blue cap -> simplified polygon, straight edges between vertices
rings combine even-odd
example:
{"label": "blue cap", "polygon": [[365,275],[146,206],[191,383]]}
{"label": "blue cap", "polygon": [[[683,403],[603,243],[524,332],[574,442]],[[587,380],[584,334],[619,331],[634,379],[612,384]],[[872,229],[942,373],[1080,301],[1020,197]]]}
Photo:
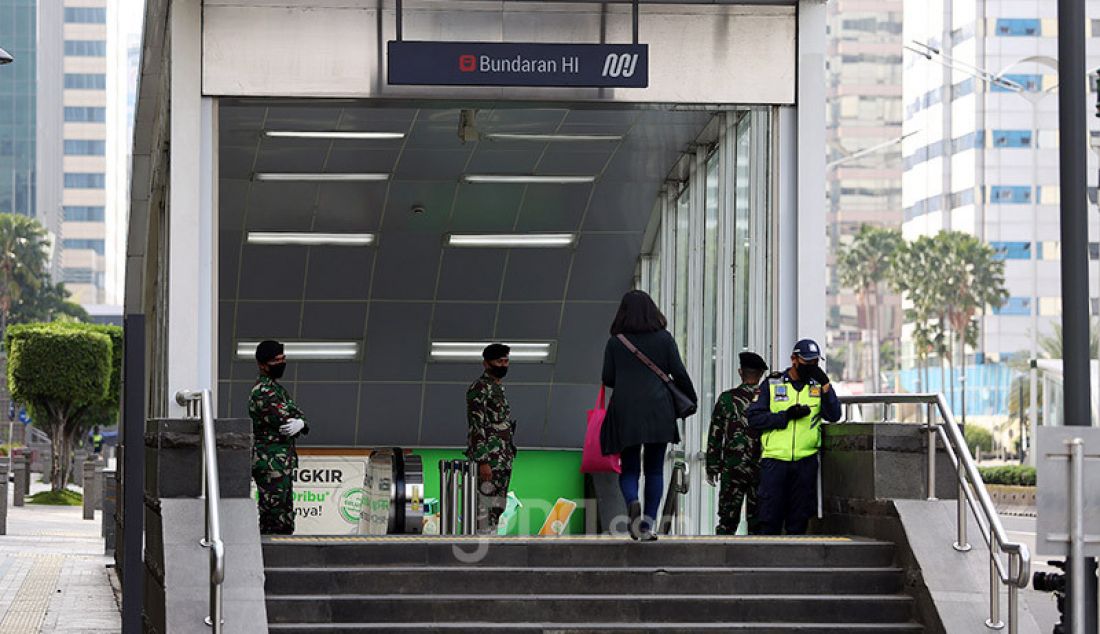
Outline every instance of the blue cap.
{"label": "blue cap", "polygon": [[800,339],[795,345],[792,354],[806,361],[812,361],[820,359],[822,355],[818,344],[813,339]]}

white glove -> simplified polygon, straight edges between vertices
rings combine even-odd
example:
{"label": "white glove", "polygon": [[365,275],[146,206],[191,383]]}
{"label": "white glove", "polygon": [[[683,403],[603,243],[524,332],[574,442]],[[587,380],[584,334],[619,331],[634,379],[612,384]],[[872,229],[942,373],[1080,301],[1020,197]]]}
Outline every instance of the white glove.
{"label": "white glove", "polygon": [[297,435],[305,426],[305,421],[299,418],[288,419],[288,421],[280,427],[280,432],[285,436],[292,437]]}
{"label": "white glove", "polygon": [[712,486],[712,487],[717,485],[716,478],[715,474],[707,473],[705,478],[708,485]]}

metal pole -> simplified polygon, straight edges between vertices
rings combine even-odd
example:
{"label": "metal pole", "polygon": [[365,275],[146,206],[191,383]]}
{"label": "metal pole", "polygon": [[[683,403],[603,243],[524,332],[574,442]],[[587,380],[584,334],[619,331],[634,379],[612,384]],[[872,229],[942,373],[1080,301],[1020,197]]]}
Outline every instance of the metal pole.
{"label": "metal pole", "polygon": [[[1032,221],[1031,233],[1034,243],[1030,251],[1032,270],[1033,293],[1030,319],[1031,333],[1031,346],[1030,355],[1033,360],[1038,358],[1038,326],[1039,297],[1038,264],[1039,238],[1038,233],[1039,199],[1038,169],[1039,109],[1039,99],[1027,99],[1031,106],[1032,122],[1031,155]],[[1038,369],[1029,363],[1030,392],[1029,397],[1029,423],[1032,430],[1036,430],[1038,425]],[[1024,404],[1020,402],[1021,410]],[[1022,97],[1025,93],[1019,93]]]}
{"label": "metal pole", "polygon": [[958,481],[957,514],[957,541],[953,544],[953,548],[960,552],[966,552],[971,550],[971,546],[968,542],[967,533],[967,523],[968,519],[966,507],[967,503],[966,501],[965,476],[962,471],[963,467],[959,464]]}
{"label": "metal pole", "polygon": [[459,478],[462,468],[462,460],[455,460],[451,462],[451,511],[451,535],[462,535],[459,532],[459,483]]}
{"label": "metal pole", "polygon": [[444,460],[438,461],[439,483],[438,505],[440,518],[439,523],[439,531],[441,535],[446,535],[449,531],[449,515],[447,509],[447,482],[446,477],[448,461]]}
{"label": "metal pole", "polygon": [[926,412],[927,417],[928,437],[927,467],[928,471],[927,476],[927,500],[932,501],[937,500],[936,493],[936,447],[937,429],[934,423],[934,404],[928,404]]}
{"label": "metal pole", "polygon": [[1074,597],[1078,599],[1068,603],[1067,608],[1070,618],[1070,631],[1074,634],[1086,634],[1086,613],[1088,602],[1082,599],[1086,596],[1086,569],[1084,553],[1084,444],[1082,438],[1075,438],[1066,442],[1069,449],[1069,476],[1068,507],[1070,535],[1069,562],[1069,597]]}
{"label": "metal pole", "polygon": [[1009,552],[1009,577],[1010,581],[1007,585],[1008,593],[1008,607],[1007,611],[1008,627],[1009,634],[1017,634],[1018,630],[1018,592],[1019,588],[1014,580],[1019,576],[1020,560],[1019,553]]}
{"label": "metal pole", "polygon": [[479,468],[477,463],[473,461],[467,461],[465,464],[464,490],[465,533],[469,535],[473,535],[477,533],[477,502],[479,477],[478,470]]}
{"label": "metal pole", "polygon": [[[1062,313],[1064,342],[1089,342],[1089,289],[1087,171],[1087,146],[1089,133],[1086,118],[1086,76],[1085,3],[1078,0],[1058,0],[1058,61],[1060,82],[1059,89],[1059,161],[1060,177]],[[1068,345],[1063,350],[1064,401],[1065,422],[1070,426],[1091,426],[1090,384],[1090,354],[1088,345]],[[1078,632],[1097,632],[1097,581],[1094,574],[1096,559],[1082,558],[1077,569],[1083,582],[1067,595],[1067,612],[1081,616],[1070,623],[1071,630]]]}
{"label": "metal pole", "polygon": [[990,592],[989,603],[990,617],[985,623],[987,628],[994,629],[1003,629],[1004,623],[1000,617],[1000,579],[996,565],[997,549],[997,543],[995,535],[991,540],[989,566],[990,564]]}

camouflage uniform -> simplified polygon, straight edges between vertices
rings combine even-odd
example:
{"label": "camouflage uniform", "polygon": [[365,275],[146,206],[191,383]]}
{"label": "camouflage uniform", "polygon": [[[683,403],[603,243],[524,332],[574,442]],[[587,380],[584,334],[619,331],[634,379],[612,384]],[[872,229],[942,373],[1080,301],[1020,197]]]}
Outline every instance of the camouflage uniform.
{"label": "camouflage uniform", "polygon": [[742,502],[747,496],[750,532],[754,521],[761,449],[759,434],[748,427],[746,412],[758,390],[755,386],[743,384],[737,388],[724,392],[719,398],[712,415],[706,457],[706,472],[721,479],[718,510],[719,522],[715,531],[719,534],[734,534],[740,521]]}
{"label": "camouflage uniform", "polygon": [[[291,418],[305,418],[285,388],[274,379],[261,375],[252,389],[249,402],[249,415],[252,420],[254,437],[252,460],[252,474],[259,492],[258,508],[261,534],[292,534],[294,530],[294,518],[292,476],[298,464],[294,438],[288,438],[281,433],[279,428]],[[305,434],[309,431],[308,424],[300,433]]]}
{"label": "camouflage uniform", "polygon": [[513,441],[515,422],[510,419],[510,408],[502,384],[486,373],[469,387],[466,395],[468,426],[467,459],[477,464],[488,463],[492,471],[491,483],[496,491],[491,495],[485,495],[479,488],[484,485],[478,476],[477,532],[495,532],[499,519],[506,506],[506,498],[516,451]]}

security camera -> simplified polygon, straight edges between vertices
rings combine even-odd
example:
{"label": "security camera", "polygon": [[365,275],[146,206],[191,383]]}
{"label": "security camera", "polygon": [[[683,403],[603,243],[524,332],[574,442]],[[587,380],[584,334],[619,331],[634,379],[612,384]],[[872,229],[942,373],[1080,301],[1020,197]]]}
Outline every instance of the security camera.
{"label": "security camera", "polygon": [[410,209],[413,214],[423,214],[426,210],[424,206],[420,204],[413,204]]}
{"label": "security camera", "polygon": [[13,62],[14,58],[8,53],[4,49],[0,48],[0,65],[8,64]]}

